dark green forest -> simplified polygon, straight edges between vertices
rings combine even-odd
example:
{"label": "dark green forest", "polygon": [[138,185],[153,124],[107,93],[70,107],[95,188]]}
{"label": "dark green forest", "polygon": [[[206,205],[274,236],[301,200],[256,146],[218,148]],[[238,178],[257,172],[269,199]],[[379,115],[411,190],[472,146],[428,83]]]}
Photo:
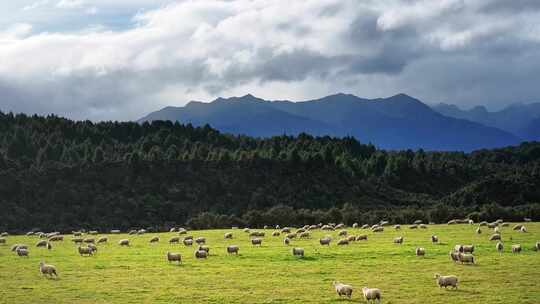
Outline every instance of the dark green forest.
{"label": "dark green forest", "polygon": [[525,216],[540,221],[540,142],[529,142],[513,147],[471,152],[385,151],[352,138],[314,137],[306,134],[260,138],[223,134],[208,126],[198,127],[167,121],[155,121],[151,123],[74,121],[56,116],[33,116],[0,113],[0,230],[17,231],[36,229],[44,230],[152,228],[159,229],[181,225],[196,228],[215,228],[232,226],[299,225],[323,222],[372,223],[385,219],[395,222],[408,223],[418,219],[433,222],[444,222],[456,218],[522,220]]}

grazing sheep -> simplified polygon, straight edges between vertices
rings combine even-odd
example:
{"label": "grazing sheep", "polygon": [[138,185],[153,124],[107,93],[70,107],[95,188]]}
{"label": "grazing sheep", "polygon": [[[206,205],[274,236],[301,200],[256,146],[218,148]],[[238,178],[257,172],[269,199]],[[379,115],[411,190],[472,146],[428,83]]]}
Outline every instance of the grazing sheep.
{"label": "grazing sheep", "polygon": [[432,243],[438,243],[439,239],[438,241],[438,236],[436,235],[432,235],[431,238]]}
{"label": "grazing sheep", "polygon": [[367,224],[363,224],[365,225],[362,225],[361,229],[368,229],[370,226]]}
{"label": "grazing sheep", "polygon": [[52,250],[52,246],[49,241],[43,240],[41,240],[36,243],[36,247],[44,247],[50,250],[51,248]]}
{"label": "grazing sheep", "polygon": [[508,227],[509,225],[510,224],[506,222],[502,222],[504,223],[501,223],[501,227]]}
{"label": "grazing sheep", "polygon": [[133,235],[137,234],[138,231],[136,230],[130,230],[128,233],[128,235]]}
{"label": "grazing sheep", "polygon": [[423,224],[421,224],[420,223],[419,228],[423,229],[427,229],[427,225]]}
{"label": "grazing sheep", "polygon": [[184,239],[183,242],[184,245],[187,246],[192,246],[193,242],[193,240],[191,239]]}
{"label": "grazing sheep", "polygon": [[434,277],[436,280],[437,285],[441,288],[444,287],[445,289],[449,286],[451,286],[455,289],[457,289],[458,279],[456,276],[452,275],[441,276],[440,274],[435,274]]}
{"label": "grazing sheep", "polygon": [[501,232],[499,227],[495,227],[494,229],[494,233],[500,234]]}
{"label": "grazing sheep", "polygon": [[521,224],[516,224],[512,229],[516,231],[518,230],[522,230],[520,229],[524,226]]}
{"label": "grazing sheep", "polygon": [[458,255],[459,261],[463,264],[467,263],[475,264],[474,257],[472,254],[466,254],[459,252]]}
{"label": "grazing sheep", "polygon": [[90,256],[93,255],[94,252],[92,248],[86,247],[80,247],[79,245],[78,249],[78,253],[82,256],[86,255]]}
{"label": "grazing sheep", "polygon": [[338,236],[346,236],[347,235],[347,231],[345,230],[341,230],[340,232],[339,230]]}
{"label": "grazing sheep", "polygon": [[50,275],[48,276],[52,277],[52,275],[58,277],[57,271],[55,266],[54,265],[46,264],[42,261],[39,264],[39,269],[41,274],[46,275]]}
{"label": "grazing sheep", "polygon": [[330,231],[335,229],[331,226],[329,225],[325,225],[321,227],[321,230],[326,231]]}
{"label": "grazing sheep", "polygon": [[30,231],[26,233],[26,236],[30,236],[34,235],[34,231]]}
{"label": "grazing sheep", "polygon": [[0,238],[0,244],[6,244],[6,239],[4,238]]}
{"label": "grazing sheep", "polygon": [[380,289],[377,288],[373,288],[363,287],[362,290],[364,298],[366,301],[367,302],[372,302],[376,300],[377,300],[378,303],[380,303],[381,297],[381,293]]}
{"label": "grazing sheep", "polygon": [[471,219],[469,219],[468,222],[470,225],[473,225],[474,223],[475,222]]}
{"label": "grazing sheep", "polygon": [[119,234],[122,232],[120,230],[114,229],[116,230],[111,230],[110,233],[113,234]]}
{"label": "grazing sheep", "polygon": [[487,227],[491,229],[493,229],[497,227],[499,225],[496,223],[488,223]]}
{"label": "grazing sheep", "polygon": [[303,257],[304,255],[304,249],[302,248],[292,248],[292,252],[293,256],[299,256]]}
{"label": "grazing sheep", "polygon": [[524,226],[522,226],[520,230],[522,232],[526,233],[527,231],[526,227]]}
{"label": "grazing sheep", "polygon": [[402,244],[403,242],[403,237],[401,236],[399,237],[394,238],[393,242],[396,244]]}
{"label": "grazing sheep", "polygon": [[86,238],[82,241],[85,243],[95,243],[95,239],[93,238]]}
{"label": "grazing sheep", "polygon": [[462,245],[461,248],[460,252],[465,253],[473,253],[474,251],[474,245]]}
{"label": "grazing sheep", "polygon": [[410,225],[409,228],[410,229],[416,229],[419,227],[417,225],[413,224],[414,225]]}
{"label": "grazing sheep", "polygon": [[496,249],[498,252],[502,252],[503,250],[503,243],[499,241],[498,243],[497,241],[496,248]]}
{"label": "grazing sheep", "polygon": [[19,248],[24,249],[28,249],[28,246],[24,244],[14,244],[13,246],[12,244],[11,251],[14,252]]}
{"label": "grazing sheep", "polygon": [[242,230],[246,233],[249,233],[250,231],[250,229],[249,228],[245,228]]}
{"label": "grazing sheep", "polygon": [[281,233],[290,233],[291,232],[290,228],[286,227],[285,226],[282,230],[281,228]]}
{"label": "grazing sheep", "polygon": [[395,230],[400,230],[401,228],[402,227],[398,224],[394,225],[394,227]]}
{"label": "grazing sheep", "polygon": [[390,224],[390,222],[388,221],[382,221],[378,224],[381,226],[386,226]]}
{"label": "grazing sheep", "polygon": [[337,245],[349,245],[349,243],[348,239],[340,239],[337,243]]}
{"label": "grazing sheep", "polygon": [[91,249],[95,254],[98,250],[97,246],[93,244],[88,244],[87,247]]}
{"label": "grazing sheep", "polygon": [[284,243],[285,245],[289,245],[290,243],[290,239],[286,237],[284,239]]}
{"label": "grazing sheep", "polygon": [[53,235],[55,236],[51,236],[48,240],[51,242],[59,241],[63,241],[64,239],[64,237],[60,235]]}
{"label": "grazing sheep", "polygon": [[76,231],[74,231],[73,234],[74,237],[78,237],[82,236],[82,232]]}
{"label": "grazing sheep", "polygon": [[141,229],[137,231],[137,234],[140,235],[144,234],[148,231],[144,229]]}
{"label": "grazing sheep", "polygon": [[175,237],[171,237],[169,240],[170,245],[171,244],[175,243],[179,243],[180,241],[180,237],[176,236]]}
{"label": "grazing sheep", "polygon": [[297,234],[295,233],[290,233],[285,236],[290,239],[296,238]]}
{"label": "grazing sheep", "polygon": [[458,252],[462,252],[462,249],[463,245],[455,245],[454,247],[454,251]]}
{"label": "grazing sheep", "polygon": [[121,240],[117,243],[121,246],[130,246],[130,241],[127,239],[123,239]]}
{"label": "grazing sheep", "polygon": [[358,228],[358,223],[354,222],[356,223],[353,223],[352,228],[354,228],[354,229]]}
{"label": "grazing sheep", "polygon": [[305,229],[301,228],[297,230],[296,233],[296,234],[300,234],[305,232]]}
{"label": "grazing sheep", "polygon": [[70,240],[76,244],[79,244],[83,242],[83,239],[81,238],[72,238],[74,239]]}
{"label": "grazing sheep", "polygon": [[194,239],[193,236],[189,235],[190,236],[186,236],[185,235],[184,240],[193,240]]}
{"label": "grazing sheep", "polygon": [[197,250],[195,253],[195,257],[198,259],[205,258],[205,260],[208,256],[208,252],[207,252],[204,250]]}
{"label": "grazing sheep", "polygon": [[372,232],[382,232],[384,231],[384,227],[379,227],[381,226],[377,227],[373,229],[372,228]]}
{"label": "grazing sheep", "polygon": [[351,285],[343,284],[339,282],[334,281],[333,284],[334,287],[336,292],[340,297],[344,295],[350,298],[352,297],[353,289],[353,288]]}
{"label": "grazing sheep", "polygon": [[540,251],[540,242],[536,242],[535,247],[536,250],[539,251]]}
{"label": "grazing sheep", "polygon": [[457,221],[455,220],[451,220],[447,222],[448,225],[452,225],[457,224]]}
{"label": "grazing sheep", "polygon": [[303,232],[298,236],[301,238],[310,238],[310,236],[311,236],[309,232],[305,231],[307,232]]}
{"label": "grazing sheep", "polygon": [[148,241],[151,243],[156,243],[160,241],[160,240],[159,236],[155,236],[153,237]]}
{"label": "grazing sheep", "polygon": [[512,253],[520,253],[522,249],[520,244],[515,244],[511,246]]}
{"label": "grazing sheep", "polygon": [[322,238],[319,240],[321,245],[325,245],[329,246],[331,242],[331,238],[325,237],[323,238]]}
{"label": "grazing sheep", "polygon": [[199,245],[198,249],[199,251],[202,250],[207,252],[208,254],[210,250],[210,248],[208,246],[204,245]]}
{"label": "grazing sheep", "polygon": [[17,255],[21,257],[24,256],[28,257],[29,256],[29,252],[27,248],[18,247],[16,250]]}
{"label": "grazing sheep", "polygon": [[231,239],[233,238],[233,234],[230,232],[224,234],[224,239]]}
{"label": "grazing sheep", "polygon": [[179,228],[178,231],[179,235],[187,234],[187,230],[184,228]]}
{"label": "grazing sheep", "polygon": [[359,235],[356,237],[356,241],[364,240],[368,240],[368,236],[365,234],[361,235]]}
{"label": "grazing sheep", "polygon": [[6,237],[10,234],[8,232],[4,232],[0,234],[0,237]]}
{"label": "grazing sheep", "polygon": [[280,229],[280,225],[276,225],[275,228],[276,229]]}
{"label": "grazing sheep", "polygon": [[228,246],[227,247],[227,253],[230,254],[235,253],[237,256],[239,251],[239,246],[235,245],[230,245]]}
{"label": "grazing sheep", "polygon": [[425,248],[419,247],[418,246],[415,250],[416,257],[417,256],[425,256]]}
{"label": "grazing sheep", "polygon": [[499,234],[494,234],[490,236],[489,240],[492,241],[497,240],[501,240],[501,235]]}
{"label": "grazing sheep", "polygon": [[181,254],[179,253],[172,253],[168,251],[167,252],[166,256],[169,263],[175,261],[179,263],[177,264],[181,264]]}
{"label": "grazing sheep", "polygon": [[173,227],[169,229],[169,232],[177,232],[177,229],[174,227]]}
{"label": "grazing sheep", "polygon": [[352,235],[350,236],[348,236],[347,239],[349,242],[353,242],[356,241],[356,236]]}
{"label": "grazing sheep", "polygon": [[453,262],[458,262],[459,260],[459,252],[454,251],[450,251],[449,255],[451,258]]}
{"label": "grazing sheep", "polygon": [[342,223],[341,223],[337,225],[336,224],[335,229],[341,229],[345,227],[346,226]]}
{"label": "grazing sheep", "polygon": [[255,238],[251,240],[252,245],[257,245],[261,246],[262,244],[262,239],[258,238]]}
{"label": "grazing sheep", "polygon": [[93,231],[89,231],[88,234],[91,235],[97,235],[98,233],[98,231],[94,230]]}
{"label": "grazing sheep", "polygon": [[102,243],[106,243],[108,242],[108,238],[106,237],[100,237],[97,242],[98,244]]}
{"label": "grazing sheep", "polygon": [[275,236],[280,236],[280,232],[278,231],[274,231],[272,234],[272,236],[277,237]]}
{"label": "grazing sheep", "polygon": [[199,244],[204,244],[206,243],[206,239],[203,237],[197,237],[195,240],[196,243]]}

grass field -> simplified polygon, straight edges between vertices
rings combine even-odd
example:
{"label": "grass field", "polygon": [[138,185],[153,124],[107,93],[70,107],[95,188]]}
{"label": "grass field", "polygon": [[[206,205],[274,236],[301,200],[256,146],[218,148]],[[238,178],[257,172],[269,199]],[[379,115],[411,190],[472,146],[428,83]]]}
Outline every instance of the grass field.
{"label": "grass field", "polygon": [[[487,241],[491,231],[485,226],[481,235],[475,234],[476,225],[429,225],[428,229],[411,230],[404,226],[400,232],[388,226],[383,233],[373,233],[368,230],[348,228],[349,234],[368,234],[368,241],[353,242],[348,246],[336,246],[337,232],[314,231],[311,239],[302,240],[294,239],[289,247],[283,244],[283,237],[271,237],[272,230],[267,230],[261,247],[252,247],[248,235],[241,230],[219,230],[189,231],[188,235],[206,237],[211,252],[207,260],[197,260],[194,256],[195,247],[186,247],[182,244],[168,244],[168,239],[178,233],[166,233],[138,235],[109,235],[109,244],[98,245],[99,252],[93,257],[80,257],[69,235],[63,242],[54,242],[52,250],[34,247],[38,239],[34,236],[8,236],[6,245],[0,245],[0,303],[336,303],[363,302],[360,289],[364,286],[381,288],[384,303],[540,303],[540,253],[533,250],[534,244],[540,240],[540,223],[527,223],[528,233],[512,231],[511,226],[501,229],[505,247],[503,255],[495,251],[495,242]],[[477,264],[468,266],[453,263],[447,254],[455,244],[474,244]],[[434,273],[458,275],[460,281],[458,290],[439,289],[433,278]],[[355,288],[352,300],[338,298],[331,284],[335,280],[350,284]],[[59,272],[59,279],[46,279],[38,271],[39,260],[55,265]],[[30,258],[19,257],[9,250],[14,242],[30,245]],[[181,252],[183,260],[182,265],[169,264],[164,256],[167,251]],[[317,240],[326,233],[332,235],[334,240],[330,247],[320,246]],[[240,256],[226,254],[226,245],[235,244],[240,246]],[[303,259],[291,255],[292,246],[304,248],[306,255]],[[414,252],[416,245],[426,248],[426,257],[415,257]],[[511,254],[511,244],[521,243],[523,250],[521,254]],[[120,247],[116,241],[129,237],[132,247]],[[159,244],[149,244],[149,239],[155,235],[162,237]],[[397,236],[405,237],[402,245],[393,244],[392,239]],[[439,236],[440,244],[432,244],[430,238],[433,233]],[[224,240],[223,234],[232,231],[234,235],[233,240]]]}

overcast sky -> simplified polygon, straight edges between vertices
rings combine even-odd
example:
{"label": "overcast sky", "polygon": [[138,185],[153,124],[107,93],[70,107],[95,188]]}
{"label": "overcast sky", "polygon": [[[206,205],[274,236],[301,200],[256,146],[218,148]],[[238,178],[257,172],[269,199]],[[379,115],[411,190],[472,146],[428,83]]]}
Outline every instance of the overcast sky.
{"label": "overcast sky", "polygon": [[188,1],[154,0],[0,0],[0,110],[43,114],[54,113],[76,119],[109,120],[131,120],[168,105],[183,105],[190,100],[206,101],[221,96],[253,94],[261,98],[303,100],[341,92],[355,94],[362,97],[384,97],[403,92],[429,103],[446,102],[466,108],[481,104],[497,110],[511,103],[540,101],[540,0],[384,0],[198,0]]}

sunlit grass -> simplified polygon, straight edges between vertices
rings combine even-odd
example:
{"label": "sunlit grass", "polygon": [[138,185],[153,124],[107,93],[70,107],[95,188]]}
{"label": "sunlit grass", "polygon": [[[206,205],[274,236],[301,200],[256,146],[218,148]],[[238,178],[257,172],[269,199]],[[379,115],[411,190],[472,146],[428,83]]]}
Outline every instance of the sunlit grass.
{"label": "sunlit grass", "polygon": [[[304,240],[294,239],[289,247],[283,244],[283,236],[271,237],[271,230],[267,230],[261,247],[252,246],[246,233],[241,230],[220,230],[190,231],[189,235],[206,237],[211,256],[205,260],[197,260],[194,256],[195,247],[186,247],[181,244],[168,245],[168,239],[177,233],[149,233],[137,236],[109,235],[109,244],[98,245],[99,252],[94,257],[80,257],[69,235],[61,242],[53,242],[54,250],[33,247],[38,238],[34,236],[8,236],[8,245],[0,245],[0,303],[342,303],[350,301],[338,298],[331,285],[332,281],[337,280],[354,286],[353,301],[361,301],[361,288],[365,286],[381,288],[385,303],[540,303],[540,287],[538,271],[540,267],[540,252],[533,251],[534,243],[540,240],[540,223],[527,223],[528,233],[512,231],[510,226],[502,229],[505,248],[503,255],[495,251],[495,242],[487,241],[490,233],[486,226],[480,236],[473,232],[477,225],[430,225],[428,229],[412,230],[403,225],[400,232],[388,226],[383,233],[372,233],[368,230],[348,228],[349,234],[368,233],[368,241],[353,242],[348,246],[336,246],[337,232],[314,231],[311,239]],[[474,244],[477,265],[468,266],[452,263],[447,254],[455,244]],[[445,290],[437,287],[433,278],[434,273],[458,275],[460,282],[458,291]],[[55,265],[60,275],[59,279],[47,279],[38,272],[39,260]],[[30,258],[19,257],[9,250],[13,243],[24,243],[30,246]],[[182,264],[168,263],[165,256],[167,251],[180,252],[183,259]],[[334,240],[330,247],[319,245],[318,239],[325,234],[331,234]],[[293,257],[290,251],[293,246],[305,248],[305,258]],[[240,245],[240,255],[228,255],[225,248],[230,244]],[[415,257],[414,252],[416,245],[426,248],[426,257]],[[523,250],[521,254],[511,254],[511,244],[521,243]],[[131,239],[132,247],[119,247],[117,241],[124,238]],[[159,244],[149,244],[149,238],[157,234],[162,238]],[[404,244],[392,244],[393,237],[404,235]],[[228,241],[223,238],[224,232],[233,231],[234,238]],[[439,235],[440,244],[431,244],[431,234]]]}

